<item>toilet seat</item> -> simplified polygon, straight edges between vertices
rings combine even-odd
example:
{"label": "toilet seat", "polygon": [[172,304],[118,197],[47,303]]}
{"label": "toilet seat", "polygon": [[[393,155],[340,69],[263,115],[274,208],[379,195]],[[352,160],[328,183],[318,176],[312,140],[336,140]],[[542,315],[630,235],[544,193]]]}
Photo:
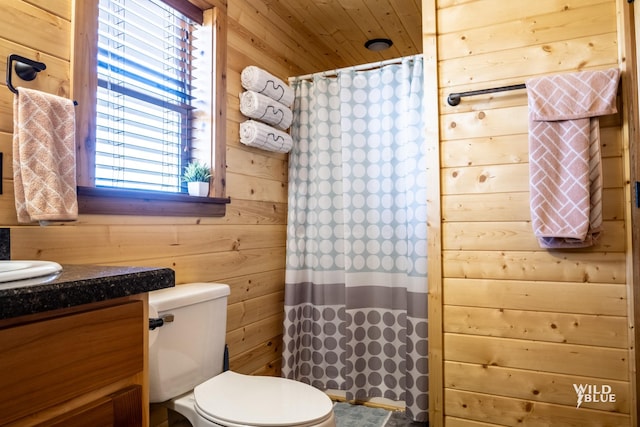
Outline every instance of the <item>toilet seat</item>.
{"label": "toilet seat", "polygon": [[210,379],[194,388],[195,409],[202,417],[216,424],[230,427],[239,426],[273,427],[317,425],[326,419],[332,417],[332,402],[325,393],[309,385],[296,381],[275,377],[245,375],[227,371]]}

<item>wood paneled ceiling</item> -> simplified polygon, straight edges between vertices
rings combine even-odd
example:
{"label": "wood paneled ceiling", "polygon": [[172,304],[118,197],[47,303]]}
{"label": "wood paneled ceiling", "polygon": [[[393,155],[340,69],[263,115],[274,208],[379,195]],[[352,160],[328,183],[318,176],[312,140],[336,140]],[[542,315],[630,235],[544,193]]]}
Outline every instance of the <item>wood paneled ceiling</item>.
{"label": "wood paneled ceiling", "polygon": [[[318,50],[334,57],[335,67],[351,66],[422,53],[421,8],[421,0],[263,0],[264,3],[281,17],[310,38],[317,38],[315,44]],[[363,44],[371,38],[387,38],[393,40],[393,47],[376,53],[366,49]]]}

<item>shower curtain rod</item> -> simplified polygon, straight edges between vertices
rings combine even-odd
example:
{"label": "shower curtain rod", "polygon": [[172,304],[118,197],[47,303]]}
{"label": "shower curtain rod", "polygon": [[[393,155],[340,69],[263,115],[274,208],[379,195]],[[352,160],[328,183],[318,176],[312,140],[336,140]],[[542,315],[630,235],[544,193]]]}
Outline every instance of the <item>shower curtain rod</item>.
{"label": "shower curtain rod", "polygon": [[336,75],[340,72],[349,70],[352,71],[362,71],[379,68],[388,65],[399,63],[406,59],[422,58],[422,53],[414,55],[386,60],[359,65],[346,67],[332,70],[319,72],[300,76],[289,77],[288,82],[292,83],[299,80],[308,80],[314,77],[326,77]]}

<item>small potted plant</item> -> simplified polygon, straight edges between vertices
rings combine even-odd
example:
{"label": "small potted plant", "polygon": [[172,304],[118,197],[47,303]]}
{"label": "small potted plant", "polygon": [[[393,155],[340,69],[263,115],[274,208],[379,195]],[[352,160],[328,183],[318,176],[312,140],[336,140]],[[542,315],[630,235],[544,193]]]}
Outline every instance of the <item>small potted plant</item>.
{"label": "small potted plant", "polygon": [[182,180],[187,183],[188,191],[191,196],[206,197],[209,192],[209,180],[211,176],[211,168],[205,163],[201,163],[196,160],[189,163],[184,169]]}

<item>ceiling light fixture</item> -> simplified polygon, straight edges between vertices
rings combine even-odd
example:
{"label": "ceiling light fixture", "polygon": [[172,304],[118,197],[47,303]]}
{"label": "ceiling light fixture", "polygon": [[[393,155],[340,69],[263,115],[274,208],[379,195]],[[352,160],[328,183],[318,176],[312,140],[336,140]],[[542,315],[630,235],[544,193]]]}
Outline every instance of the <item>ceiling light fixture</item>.
{"label": "ceiling light fixture", "polygon": [[376,39],[371,39],[365,42],[364,46],[368,49],[374,51],[381,51],[387,49],[393,45],[392,40],[384,38],[374,38]]}

